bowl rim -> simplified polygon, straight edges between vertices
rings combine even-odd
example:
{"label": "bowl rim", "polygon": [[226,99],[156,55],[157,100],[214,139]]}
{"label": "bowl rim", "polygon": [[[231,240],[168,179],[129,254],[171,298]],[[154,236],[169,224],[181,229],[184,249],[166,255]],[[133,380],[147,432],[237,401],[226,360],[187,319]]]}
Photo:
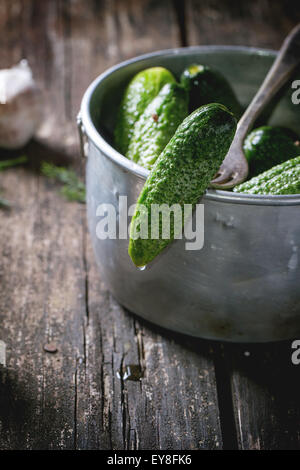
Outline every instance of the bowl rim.
{"label": "bowl rim", "polygon": [[[217,45],[194,46],[166,49],[140,55],[130,59],[121,62],[111,67],[95,78],[84,93],[81,103],[79,115],[83,129],[83,131],[96,147],[100,149],[107,157],[119,166],[126,172],[130,172],[139,178],[145,180],[149,176],[149,171],[128,159],[111,146],[101,135],[96,128],[92,120],[90,113],[90,102],[94,92],[109,76],[131,64],[156,57],[172,56],[184,54],[191,54],[198,51],[203,52],[226,52],[254,54],[276,57],[277,51],[269,49],[243,46]],[[268,205],[300,205],[300,194],[290,195],[265,195],[245,194],[213,189],[208,189],[202,199],[241,204]]]}

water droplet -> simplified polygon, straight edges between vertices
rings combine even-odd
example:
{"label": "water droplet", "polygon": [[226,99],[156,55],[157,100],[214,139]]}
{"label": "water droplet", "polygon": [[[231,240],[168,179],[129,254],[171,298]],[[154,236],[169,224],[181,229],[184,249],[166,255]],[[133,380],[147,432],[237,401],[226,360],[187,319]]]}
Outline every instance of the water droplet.
{"label": "water droplet", "polygon": [[139,269],[137,270],[144,271],[147,267],[147,265],[142,266],[136,268]]}
{"label": "water droplet", "polygon": [[136,381],[140,381],[144,374],[143,371],[139,365],[135,364],[128,364],[130,365],[123,366],[122,370],[117,372],[116,374],[118,378],[123,380],[123,381],[127,380]]}

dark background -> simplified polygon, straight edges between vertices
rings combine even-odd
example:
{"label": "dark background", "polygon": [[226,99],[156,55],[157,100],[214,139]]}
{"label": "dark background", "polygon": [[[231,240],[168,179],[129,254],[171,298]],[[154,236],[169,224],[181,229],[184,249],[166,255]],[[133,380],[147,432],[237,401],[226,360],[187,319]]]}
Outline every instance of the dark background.
{"label": "dark background", "polygon": [[[37,139],[22,150],[31,158],[29,167],[9,170],[2,174],[0,182],[6,197],[15,204],[10,212],[0,212],[0,338],[7,344],[7,365],[0,367],[0,449],[200,449],[238,448],[243,449],[299,449],[299,369],[291,364],[291,343],[243,346],[202,341],[165,331],[141,321],[121,308],[108,292],[96,269],[86,229],[85,207],[62,200],[55,185],[43,178],[36,169],[41,159],[74,164],[79,161],[75,119],[83,92],[94,77],[110,66],[133,56],[158,49],[199,44],[231,44],[278,48],[286,34],[300,19],[299,1],[201,1],[141,0],[137,1],[47,0],[0,0],[0,68],[11,66],[24,57],[29,60],[44,96],[44,120]],[[133,363],[143,376],[139,382],[118,380],[117,372]],[[45,344],[55,342],[57,353],[45,352]],[[7,156],[7,152],[0,151],[0,158]]]}

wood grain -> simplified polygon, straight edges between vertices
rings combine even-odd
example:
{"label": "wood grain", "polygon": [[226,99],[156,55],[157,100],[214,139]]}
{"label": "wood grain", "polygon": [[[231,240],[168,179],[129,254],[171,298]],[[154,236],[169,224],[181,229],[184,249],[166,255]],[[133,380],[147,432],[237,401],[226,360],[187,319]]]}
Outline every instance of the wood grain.
{"label": "wood grain", "polygon": [[265,345],[227,345],[224,354],[226,356],[227,370],[231,377],[231,383],[238,440],[240,449],[260,450],[265,449],[271,450],[286,449],[300,449],[299,434],[300,411],[298,398],[300,390],[299,377],[299,372],[296,366],[292,364],[291,358],[292,350],[290,341]]}
{"label": "wood grain", "polygon": [[[24,57],[28,59],[44,95],[45,118],[36,143],[32,143],[25,149],[31,161],[27,169],[10,170],[0,176],[6,195],[15,205],[10,213],[0,212],[1,257],[0,261],[1,283],[0,307],[1,317],[1,336],[7,344],[7,368],[1,370],[0,417],[0,448],[5,449],[99,449],[222,448],[222,443],[213,360],[207,343],[195,342],[189,347],[190,341],[142,324],[118,305],[108,292],[95,267],[85,224],[84,207],[66,202],[61,198],[55,185],[44,180],[35,170],[39,160],[44,159],[66,161],[78,152],[74,121],[83,91],[94,77],[114,63],[142,52],[179,45],[179,35],[172,2],[126,2],[40,1],[6,1],[1,3],[3,23],[2,34],[6,42],[0,53],[0,66],[9,66]],[[138,381],[122,380],[117,375],[129,363],[141,368],[143,377]],[[48,342],[54,342],[58,351],[52,354],[46,351]]]}
{"label": "wood grain", "polygon": [[[216,393],[213,360],[194,354],[194,362],[188,370],[188,352],[184,346],[174,344],[173,335],[168,333],[164,336],[154,333],[149,327],[145,330],[138,320],[134,318],[120,307],[107,291],[96,270],[92,253],[88,246],[86,257],[88,269],[87,281],[88,287],[88,308],[89,314],[85,331],[87,348],[86,362],[78,376],[78,397],[77,442],[79,448],[149,449],[174,448],[222,447],[222,442]],[[104,59],[102,51],[97,62],[94,55],[89,61],[96,75],[114,62],[130,57],[142,52],[179,45],[177,28],[174,24],[174,11],[170,2],[165,2],[162,6],[157,2],[128,2],[126,9],[123,2],[116,2],[112,8],[106,21],[112,28],[104,42],[109,45],[109,56]],[[143,371],[143,376],[140,381],[118,380],[117,373],[128,364],[138,365]],[[76,103],[81,90],[78,86],[72,89],[73,102]],[[79,66],[79,57],[74,55],[72,65],[75,71]],[[76,15],[81,15],[78,9],[72,18],[72,23],[76,36]],[[88,39],[80,45],[87,50],[90,44]],[[177,410],[178,416],[174,417],[169,414],[170,409]],[[182,376],[182,386],[178,387],[178,373]],[[202,379],[198,377],[203,368],[206,372]],[[113,29],[117,23],[121,25],[117,32]],[[86,411],[92,407],[94,417]],[[203,349],[206,353],[209,347],[205,345]],[[209,417],[205,411],[211,409]],[[166,375],[170,379],[166,385]],[[188,408],[184,407],[189,401]]]}
{"label": "wood grain", "polygon": [[[83,262],[81,252],[82,246],[81,207],[64,202],[55,188],[41,178],[33,176],[30,171],[17,170],[6,173],[4,182],[6,195],[15,204],[10,214],[1,214],[1,295],[0,300],[1,322],[1,336],[7,345],[7,369],[2,371],[1,394],[1,448],[72,448],[74,440],[74,406],[76,362],[83,354],[82,325],[85,314]],[[44,344],[54,341],[59,349],[55,355],[44,352]]]}
{"label": "wood grain", "polygon": [[277,1],[267,0],[254,0],[250,2],[245,2],[238,0],[186,0],[187,38],[189,45],[217,44],[250,46],[277,49],[279,48],[284,38],[288,33],[300,20],[300,12],[296,2],[289,0],[281,0]]}
{"label": "wood grain", "polygon": [[[121,308],[107,291],[104,284],[99,281],[94,263],[90,262],[88,272],[89,296],[89,314],[86,331],[86,360],[84,371],[79,379],[79,409],[81,413],[78,443],[79,448],[95,447],[121,449],[177,449],[222,448],[222,443],[212,351],[210,353],[208,343],[169,333],[139,320]],[[139,367],[143,375],[140,380],[122,380],[122,370],[132,364]],[[91,414],[83,411],[88,406],[92,406],[94,418],[91,422]],[[90,252],[88,258],[93,257]]]}
{"label": "wood grain", "polygon": [[[299,428],[299,406],[296,398],[299,393],[299,374],[296,366],[292,366],[290,342],[267,345],[224,346],[221,357],[226,377],[230,377],[230,384],[237,436],[237,444],[240,449],[300,449]],[[294,1],[260,1],[244,2],[227,0],[220,2],[213,0],[187,0],[186,4],[187,30],[189,44],[213,44],[246,45],[275,49],[279,48],[285,36],[300,20],[300,12]]]}

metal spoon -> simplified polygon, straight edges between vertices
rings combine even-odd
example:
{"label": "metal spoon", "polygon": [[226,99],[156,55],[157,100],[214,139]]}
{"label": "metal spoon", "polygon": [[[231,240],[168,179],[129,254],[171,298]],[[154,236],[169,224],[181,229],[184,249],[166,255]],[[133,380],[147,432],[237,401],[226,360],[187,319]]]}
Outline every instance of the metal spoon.
{"label": "metal spoon", "polygon": [[243,143],[245,138],[256,119],[265,107],[291,76],[295,69],[300,63],[300,22],[289,34],[283,43],[273,64],[260,88],[238,123],[236,134],[227,154],[216,176],[211,182],[211,186],[217,189],[229,189],[242,182],[247,178],[248,172],[248,164],[243,152]]}

